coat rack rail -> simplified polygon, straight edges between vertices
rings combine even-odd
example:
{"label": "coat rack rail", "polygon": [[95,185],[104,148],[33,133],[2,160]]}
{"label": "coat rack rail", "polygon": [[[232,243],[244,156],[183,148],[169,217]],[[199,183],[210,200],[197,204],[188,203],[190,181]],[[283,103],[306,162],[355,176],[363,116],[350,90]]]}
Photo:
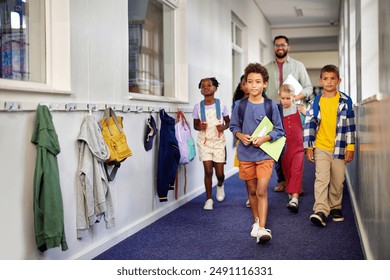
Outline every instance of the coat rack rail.
{"label": "coat rack rail", "polygon": [[86,103],[66,103],[44,102],[33,102],[5,101],[1,101],[2,106],[0,108],[0,112],[18,112],[35,111],[38,105],[46,105],[50,111],[70,112],[83,111],[93,111],[91,112],[103,111],[110,106],[114,111],[126,113],[134,112],[137,113],[158,113],[160,109],[164,109],[167,112],[175,113],[180,110],[185,113],[192,112],[192,108],[186,107],[181,108],[164,106],[159,107],[159,106],[129,105],[131,104],[108,104]]}

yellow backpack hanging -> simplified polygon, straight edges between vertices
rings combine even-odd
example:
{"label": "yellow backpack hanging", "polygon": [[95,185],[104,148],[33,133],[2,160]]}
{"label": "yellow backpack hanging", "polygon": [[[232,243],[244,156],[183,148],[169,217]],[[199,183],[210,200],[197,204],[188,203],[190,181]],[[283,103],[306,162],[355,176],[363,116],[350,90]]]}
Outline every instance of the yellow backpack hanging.
{"label": "yellow backpack hanging", "polygon": [[[124,133],[123,128],[123,118],[115,114],[114,110],[110,107],[107,107],[104,112],[103,119],[100,121],[100,125],[103,137],[110,151],[110,155],[109,159],[105,163],[105,167],[107,175],[109,181],[113,181],[115,177],[117,171],[123,161],[128,157],[132,156],[132,152],[129,147],[127,143],[127,139]],[[108,170],[108,166],[113,166],[111,173]]]}

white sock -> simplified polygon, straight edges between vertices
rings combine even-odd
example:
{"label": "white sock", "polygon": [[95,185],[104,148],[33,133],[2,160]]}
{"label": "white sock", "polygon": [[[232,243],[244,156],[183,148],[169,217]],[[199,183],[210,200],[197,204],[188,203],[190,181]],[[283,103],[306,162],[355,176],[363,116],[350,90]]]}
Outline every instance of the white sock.
{"label": "white sock", "polygon": [[295,202],[298,206],[298,198],[291,198],[290,203],[291,203]]}

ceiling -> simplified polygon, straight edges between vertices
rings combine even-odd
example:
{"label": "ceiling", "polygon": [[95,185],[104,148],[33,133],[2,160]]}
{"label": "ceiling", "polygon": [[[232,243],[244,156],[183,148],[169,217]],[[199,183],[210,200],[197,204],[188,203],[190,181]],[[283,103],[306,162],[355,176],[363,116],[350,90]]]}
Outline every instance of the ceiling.
{"label": "ceiling", "polygon": [[294,51],[300,52],[313,51],[325,51],[338,50],[339,19],[341,0],[254,0],[270,24],[273,37],[279,35],[285,35],[290,39],[290,43],[293,47]]}

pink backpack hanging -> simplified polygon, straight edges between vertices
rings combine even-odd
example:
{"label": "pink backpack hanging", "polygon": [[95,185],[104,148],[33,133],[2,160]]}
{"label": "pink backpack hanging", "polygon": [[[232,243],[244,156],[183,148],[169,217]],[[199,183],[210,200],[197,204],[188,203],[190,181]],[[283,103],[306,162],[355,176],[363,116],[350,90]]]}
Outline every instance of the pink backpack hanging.
{"label": "pink backpack hanging", "polygon": [[195,143],[192,137],[190,127],[182,111],[178,111],[176,120],[175,129],[175,135],[178,142],[180,153],[180,159],[179,163],[185,165],[191,162],[195,158],[196,154]]}
{"label": "pink backpack hanging", "polygon": [[[178,111],[176,119],[175,130],[175,136],[177,140],[180,153],[180,158],[179,163],[183,165],[184,169],[184,184],[183,189],[185,195],[186,193],[186,181],[187,183],[186,174],[186,165],[194,159],[196,155],[195,143],[192,137],[190,127],[182,111]],[[179,178],[178,174],[178,170],[176,174],[175,187],[175,198],[178,199],[178,190],[179,184],[178,180]]]}

